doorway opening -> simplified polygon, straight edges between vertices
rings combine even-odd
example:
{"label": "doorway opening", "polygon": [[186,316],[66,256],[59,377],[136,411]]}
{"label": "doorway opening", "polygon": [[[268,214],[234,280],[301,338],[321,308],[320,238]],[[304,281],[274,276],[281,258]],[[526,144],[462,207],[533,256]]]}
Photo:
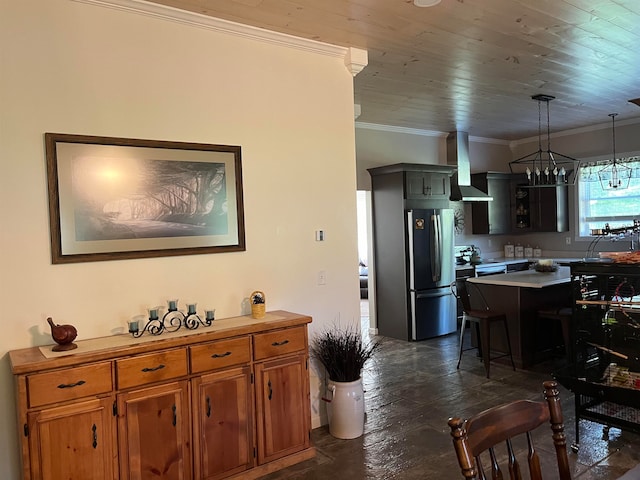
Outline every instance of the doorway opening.
{"label": "doorway opening", "polygon": [[374,311],[374,290],[372,270],[374,267],[372,264],[373,257],[371,219],[371,191],[358,190],[357,193],[357,224],[358,250],[359,264],[358,264],[360,287],[360,308],[361,330],[364,335],[373,334],[377,334]]}

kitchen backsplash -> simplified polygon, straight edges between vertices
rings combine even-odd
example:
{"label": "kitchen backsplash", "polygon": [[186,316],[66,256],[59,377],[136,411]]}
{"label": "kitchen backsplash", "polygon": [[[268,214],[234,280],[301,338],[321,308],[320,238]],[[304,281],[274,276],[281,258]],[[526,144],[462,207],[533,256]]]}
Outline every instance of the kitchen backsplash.
{"label": "kitchen backsplash", "polygon": [[[541,257],[564,258],[584,258],[590,250],[591,240],[576,241],[573,231],[561,233],[537,233],[521,235],[472,235],[471,230],[471,208],[468,203],[463,205],[459,202],[451,202],[452,208],[459,210],[458,214],[463,220],[461,229],[457,230],[454,241],[456,246],[467,247],[474,244],[481,250],[483,258],[504,258],[504,245],[509,242],[513,245],[519,244],[525,248],[528,244],[532,249],[539,245],[541,251]],[[598,243],[593,253],[597,256],[597,252],[614,251],[627,251],[631,249],[631,239],[627,237],[622,239],[602,238]]]}

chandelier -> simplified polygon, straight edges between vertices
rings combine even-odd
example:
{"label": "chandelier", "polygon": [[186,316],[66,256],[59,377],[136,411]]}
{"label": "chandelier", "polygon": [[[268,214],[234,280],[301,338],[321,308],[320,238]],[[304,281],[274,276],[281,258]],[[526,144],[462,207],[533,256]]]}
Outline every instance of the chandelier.
{"label": "chandelier", "polygon": [[603,190],[620,190],[628,188],[632,172],[631,168],[617,161],[615,148],[616,144],[615,139],[615,117],[619,114],[615,113],[608,114],[612,119],[612,146],[613,153],[611,161],[598,171],[598,178]]}
{"label": "chandelier", "polygon": [[[538,102],[538,150],[508,163],[511,173],[525,173],[527,177],[527,185],[521,185],[526,188],[553,187],[561,185],[574,185],[577,177],[580,161],[576,159],[551,150],[550,139],[550,126],[549,102],[556,97],[548,95],[538,94],[530,97]],[[545,151],[542,147],[542,106],[543,101],[546,105],[547,125],[547,144]]]}

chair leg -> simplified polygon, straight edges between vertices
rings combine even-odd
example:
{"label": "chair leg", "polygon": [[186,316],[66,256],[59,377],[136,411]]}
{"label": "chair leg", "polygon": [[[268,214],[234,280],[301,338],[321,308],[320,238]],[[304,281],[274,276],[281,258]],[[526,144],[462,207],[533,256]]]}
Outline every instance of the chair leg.
{"label": "chair leg", "polygon": [[474,322],[475,327],[475,331],[477,343],[477,355],[480,359],[481,362],[483,358],[482,355],[482,350],[481,335],[480,326],[479,322]]}
{"label": "chair leg", "polygon": [[463,339],[465,331],[465,328],[467,321],[463,319],[461,323],[461,330],[459,344],[459,352],[457,366],[456,368],[459,369],[461,361],[461,358],[463,350]]}
{"label": "chair leg", "polygon": [[490,353],[491,349],[490,344],[490,321],[482,321],[480,327],[480,332],[481,338],[480,343],[482,350],[482,357],[484,364],[487,376],[488,379],[490,375]]}

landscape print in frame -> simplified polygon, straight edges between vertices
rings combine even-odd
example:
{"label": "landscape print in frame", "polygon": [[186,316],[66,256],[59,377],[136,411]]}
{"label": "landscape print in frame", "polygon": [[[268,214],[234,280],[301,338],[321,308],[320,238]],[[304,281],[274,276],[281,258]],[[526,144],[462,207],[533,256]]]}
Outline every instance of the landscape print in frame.
{"label": "landscape print in frame", "polygon": [[234,146],[51,133],[45,133],[48,185],[52,264],[240,251],[245,250],[245,240],[242,183],[241,146]]}

